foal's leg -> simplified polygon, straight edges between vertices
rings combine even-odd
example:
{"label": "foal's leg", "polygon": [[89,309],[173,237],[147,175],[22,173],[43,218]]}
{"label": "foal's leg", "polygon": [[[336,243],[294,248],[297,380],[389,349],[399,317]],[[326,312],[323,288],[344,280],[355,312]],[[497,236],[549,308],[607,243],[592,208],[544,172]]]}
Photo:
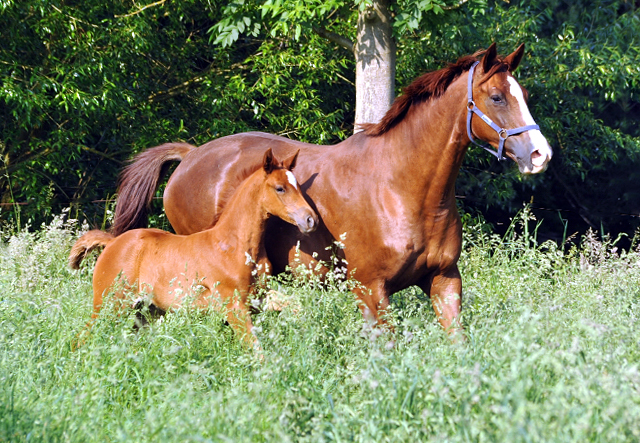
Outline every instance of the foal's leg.
{"label": "foal's leg", "polygon": [[229,286],[218,285],[211,287],[204,284],[204,290],[197,295],[195,302],[195,306],[201,310],[205,310],[211,307],[217,310],[226,309],[227,322],[246,345],[260,351],[260,346],[258,341],[252,333],[253,325],[251,320],[250,311],[246,303],[247,295],[243,295],[234,289],[230,289]]}
{"label": "foal's leg", "polygon": [[241,338],[245,344],[259,351],[260,347],[258,340],[252,333],[253,326],[249,309],[246,304],[244,297],[236,292],[227,304],[227,321],[229,324]]}
{"label": "foal's leg", "polygon": [[[84,345],[91,332],[93,326],[98,317],[103,305],[103,295],[109,291],[99,286],[94,288],[93,307],[90,320],[86,324],[82,331],[77,334],[71,345],[72,350],[78,349]],[[117,293],[113,296],[119,299],[123,298],[122,293],[115,292]]]}
{"label": "foal's leg", "polygon": [[439,322],[445,331],[455,340],[464,340],[463,329],[459,321],[461,306],[461,300],[462,288],[461,277],[457,265],[455,265],[446,271],[435,275],[419,286],[425,293],[430,296],[433,306],[435,312]]}

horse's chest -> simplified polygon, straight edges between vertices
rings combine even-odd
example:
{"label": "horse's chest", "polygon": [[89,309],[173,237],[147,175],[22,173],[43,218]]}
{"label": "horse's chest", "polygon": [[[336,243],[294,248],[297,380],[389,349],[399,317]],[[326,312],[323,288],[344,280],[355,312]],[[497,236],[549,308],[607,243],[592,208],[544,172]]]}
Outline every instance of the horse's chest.
{"label": "horse's chest", "polygon": [[360,244],[364,253],[362,257],[366,262],[361,264],[360,268],[366,267],[373,272],[389,280],[404,279],[411,281],[421,278],[429,273],[448,268],[456,264],[460,253],[461,235],[457,218],[436,218],[415,220],[407,219],[396,219],[388,223],[380,223],[376,242],[373,237]]}

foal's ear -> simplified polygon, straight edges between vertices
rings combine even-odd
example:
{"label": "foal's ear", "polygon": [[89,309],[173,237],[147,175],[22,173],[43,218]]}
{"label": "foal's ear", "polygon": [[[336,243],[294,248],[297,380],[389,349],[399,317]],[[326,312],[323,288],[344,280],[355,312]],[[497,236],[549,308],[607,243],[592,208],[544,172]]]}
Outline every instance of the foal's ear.
{"label": "foal's ear", "polygon": [[495,63],[497,58],[497,51],[496,44],[494,41],[484,54],[482,61],[482,66],[484,73],[487,73]]}
{"label": "foal's ear", "polygon": [[270,174],[273,170],[275,165],[274,164],[274,158],[271,147],[265,152],[263,160],[263,167],[267,174]]}
{"label": "foal's ear", "polygon": [[511,54],[504,59],[504,61],[509,67],[509,71],[512,72],[517,68],[520,63],[524,54],[525,45],[523,43]]}
{"label": "foal's ear", "polygon": [[295,152],[296,153],[282,162],[284,168],[290,171],[295,167],[298,155],[300,150],[299,149]]}

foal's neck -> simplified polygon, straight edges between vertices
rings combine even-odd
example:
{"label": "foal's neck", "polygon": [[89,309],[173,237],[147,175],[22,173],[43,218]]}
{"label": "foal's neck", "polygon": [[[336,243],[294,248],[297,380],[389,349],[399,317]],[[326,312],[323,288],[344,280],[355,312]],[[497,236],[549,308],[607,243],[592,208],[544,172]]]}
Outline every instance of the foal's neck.
{"label": "foal's neck", "polygon": [[212,232],[218,237],[224,237],[220,240],[235,237],[236,249],[239,255],[245,256],[245,251],[256,261],[264,250],[264,235],[266,222],[270,215],[264,208],[262,200],[264,173],[262,168],[248,177],[236,190],[231,199],[225,208],[216,225],[212,228]]}

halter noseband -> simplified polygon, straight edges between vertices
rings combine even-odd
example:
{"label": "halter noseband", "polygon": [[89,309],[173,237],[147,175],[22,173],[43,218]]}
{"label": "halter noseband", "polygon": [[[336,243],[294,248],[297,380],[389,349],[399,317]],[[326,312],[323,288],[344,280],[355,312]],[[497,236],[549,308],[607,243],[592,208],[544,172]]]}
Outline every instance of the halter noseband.
{"label": "halter noseband", "polygon": [[[502,128],[495,123],[476,106],[473,100],[473,95],[472,88],[474,71],[479,62],[477,61],[469,68],[468,87],[468,100],[467,107],[468,111],[467,116],[467,131],[470,141],[476,145],[481,147],[497,157],[499,161],[507,159],[503,155],[504,144],[507,138],[512,135],[516,135],[529,130],[540,129],[540,128],[537,124],[524,126],[509,130]],[[473,113],[477,114],[482,120],[498,133],[499,137],[499,146],[497,152],[476,142],[471,129],[471,122]]]}

